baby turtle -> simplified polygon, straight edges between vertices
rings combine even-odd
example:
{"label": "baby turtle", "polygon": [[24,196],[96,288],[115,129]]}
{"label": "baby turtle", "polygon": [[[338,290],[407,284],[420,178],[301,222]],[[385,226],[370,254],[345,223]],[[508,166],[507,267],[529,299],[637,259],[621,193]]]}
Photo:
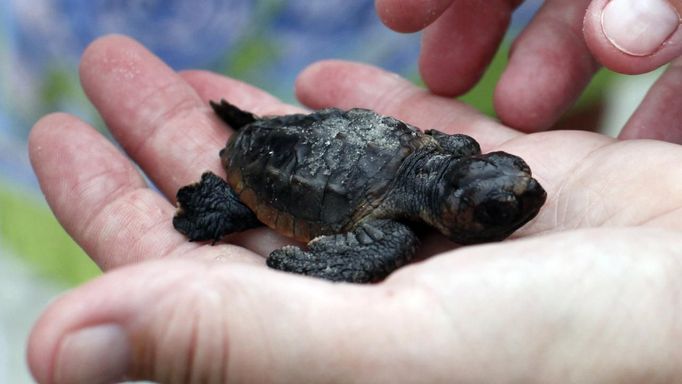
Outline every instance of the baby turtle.
{"label": "baby turtle", "polygon": [[504,239],[535,216],[546,199],[546,193],[537,181],[531,177],[531,170],[521,158],[502,152],[481,154],[478,142],[466,135],[450,135],[434,130],[421,131],[415,127],[394,118],[380,115],[370,110],[356,108],[345,111],[333,108],[323,109],[310,114],[258,117],[223,100],[211,105],[217,115],[235,130],[219,155],[227,174],[227,182],[211,172],[204,173],[200,182],[181,188],[177,194],[178,210],[173,220],[174,227],[193,241],[217,241],[225,235],[265,224],[279,233],[307,243],[307,250],[291,245],[273,251],[267,259],[267,265],[276,269],[325,278],[333,281],[370,282],[379,280],[411,260],[419,243],[414,229],[426,223],[460,245]]}

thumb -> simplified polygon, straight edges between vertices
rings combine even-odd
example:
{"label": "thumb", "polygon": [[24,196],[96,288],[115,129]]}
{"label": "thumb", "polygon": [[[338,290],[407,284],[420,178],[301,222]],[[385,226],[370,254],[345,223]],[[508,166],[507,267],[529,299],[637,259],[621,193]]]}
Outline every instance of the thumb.
{"label": "thumb", "polygon": [[288,275],[256,266],[174,259],[154,261],[113,271],[57,300],[43,315],[33,330],[29,343],[28,361],[36,380],[41,383],[90,383],[113,382],[128,379],[162,382],[326,382],[330,380],[375,381],[378,373],[394,372],[401,374],[390,352],[409,342],[399,337],[385,338],[385,326],[396,313],[397,302],[388,298],[375,287],[342,285]]}
{"label": "thumb", "polygon": [[593,0],[588,8],[584,21],[584,33],[587,44],[593,54],[603,65],[615,71],[630,74],[644,73],[666,64],[682,54],[682,32],[680,15],[682,15],[682,0]]}

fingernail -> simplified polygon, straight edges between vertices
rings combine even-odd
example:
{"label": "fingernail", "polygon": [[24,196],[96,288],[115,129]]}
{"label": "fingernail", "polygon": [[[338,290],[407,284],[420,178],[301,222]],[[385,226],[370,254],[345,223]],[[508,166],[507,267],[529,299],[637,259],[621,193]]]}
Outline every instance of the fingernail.
{"label": "fingernail", "polygon": [[611,0],[602,11],[602,29],[607,38],[616,48],[625,53],[636,56],[645,56],[655,52],[680,25],[680,17],[675,9],[665,0]]}
{"label": "fingernail", "polygon": [[130,348],[126,333],[119,325],[106,324],[83,329],[66,336],[62,342],[57,355],[54,378],[56,383],[62,384],[71,383],[108,383],[120,381],[125,377],[130,361]]}

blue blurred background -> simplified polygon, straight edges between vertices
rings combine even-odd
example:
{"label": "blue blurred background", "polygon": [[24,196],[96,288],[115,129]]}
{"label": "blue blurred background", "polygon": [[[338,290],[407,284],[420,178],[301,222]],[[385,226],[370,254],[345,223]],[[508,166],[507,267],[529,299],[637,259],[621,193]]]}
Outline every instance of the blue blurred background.
{"label": "blue blurred background", "polygon": [[[201,68],[215,70],[260,86],[282,98],[293,102],[293,81],[299,71],[316,60],[334,57],[369,62],[402,74],[418,82],[416,63],[419,47],[419,36],[398,34],[387,30],[376,17],[372,0],[92,0],[5,0],[0,3],[0,383],[32,382],[24,362],[25,341],[31,325],[49,300],[63,290],[92,278],[100,272],[63,231],[46,206],[29,163],[26,147],[27,135],[32,125],[40,116],[53,111],[68,111],[104,130],[103,125],[80,89],[77,71],[79,58],[84,48],[96,37],[109,33],[123,33],[138,39],[176,69]],[[529,0],[515,13],[513,25],[507,40],[481,84],[462,98],[485,112],[492,114],[492,87],[504,66],[510,40],[532,16],[542,1]],[[613,75],[602,72],[569,117],[570,124],[592,124],[595,120],[608,121],[608,90],[613,88]],[[616,119],[611,125],[619,126],[623,122]]]}

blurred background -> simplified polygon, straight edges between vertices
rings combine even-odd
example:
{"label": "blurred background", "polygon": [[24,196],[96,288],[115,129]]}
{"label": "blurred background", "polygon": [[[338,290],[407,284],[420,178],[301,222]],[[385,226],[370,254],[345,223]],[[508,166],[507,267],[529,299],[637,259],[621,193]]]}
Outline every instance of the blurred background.
{"label": "blurred background", "polygon": [[[27,137],[32,124],[41,116],[52,111],[65,111],[77,115],[105,132],[104,125],[81,91],[77,71],[79,58],[86,45],[102,34],[121,33],[135,37],[176,69],[201,68],[214,70],[259,86],[293,103],[293,82],[297,73],[310,63],[323,58],[345,58],[376,64],[419,82],[416,64],[420,36],[397,34],[386,29],[376,17],[372,0],[3,0],[0,4],[0,383],[33,383],[24,361],[26,339],[31,326],[49,300],[65,290],[97,276],[99,271],[62,229],[45,203],[30,165],[27,153]],[[621,127],[655,76],[624,77],[601,71],[583,97],[562,122],[561,127],[588,129],[598,125],[611,134]],[[528,0],[516,11],[508,38],[481,83],[461,99],[492,115],[492,89],[505,64],[510,41],[529,20],[542,1]]]}

